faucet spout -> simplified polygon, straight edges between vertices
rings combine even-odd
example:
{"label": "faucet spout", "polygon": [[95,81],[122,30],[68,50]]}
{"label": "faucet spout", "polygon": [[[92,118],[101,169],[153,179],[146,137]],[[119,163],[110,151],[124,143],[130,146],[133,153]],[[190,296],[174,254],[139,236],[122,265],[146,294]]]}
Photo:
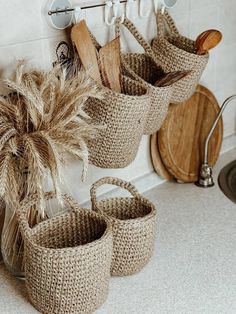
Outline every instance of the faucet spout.
{"label": "faucet spout", "polygon": [[205,143],[204,163],[207,164],[208,162],[208,156],[209,142],[214,131],[217,125],[219,120],[228,104],[233,100],[236,99],[236,95],[232,95],[226,99],[222,105],[220,110],[215,120],[209,133],[205,142]]}
{"label": "faucet spout", "polygon": [[198,182],[196,182],[196,185],[202,187],[210,187],[214,185],[214,183],[212,173],[212,168],[208,163],[208,159],[209,143],[212,135],[219,121],[219,120],[223,113],[226,107],[232,100],[236,99],[236,95],[232,95],[226,99],[222,105],[220,110],[213,124],[207,137],[205,142],[204,153],[204,160],[202,166],[201,165],[200,176]]}

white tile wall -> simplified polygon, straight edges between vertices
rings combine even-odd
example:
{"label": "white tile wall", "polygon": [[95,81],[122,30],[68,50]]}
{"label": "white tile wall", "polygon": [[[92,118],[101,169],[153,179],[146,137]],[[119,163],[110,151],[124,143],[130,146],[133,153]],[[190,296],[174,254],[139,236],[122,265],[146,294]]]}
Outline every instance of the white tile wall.
{"label": "white tile wall", "polygon": [[41,26],[41,1],[39,0],[29,1],[31,0],[21,0],[23,1],[12,0],[7,2],[2,0],[0,2],[0,21],[1,39],[0,46],[4,46],[6,45],[20,43],[28,41],[34,41],[42,37]]}
{"label": "white tile wall", "polygon": [[[180,31],[186,36],[194,38],[202,31],[209,28],[218,28],[223,32],[224,38],[220,46],[211,52],[211,58],[207,68],[200,82],[213,91],[220,103],[227,97],[236,92],[236,6],[235,0],[178,0],[177,4],[171,11]],[[49,26],[43,14],[47,0],[12,0],[8,1],[0,0],[0,74],[2,78],[10,75],[18,58],[29,58],[32,64],[39,67],[48,68],[55,58],[55,49],[59,41],[68,38],[68,32],[55,30]],[[96,179],[105,175],[115,175],[130,180],[137,178],[152,171],[149,153],[149,137],[144,137],[136,159],[129,167],[119,170],[105,170],[94,167],[90,168],[86,183],[80,183],[80,163],[71,161],[67,167],[67,188],[81,201],[88,199],[88,190],[91,183]],[[105,43],[114,36],[114,27],[107,27],[104,23],[104,13],[102,8],[86,10],[84,14],[88,25],[101,44]],[[151,16],[141,19],[138,15],[137,5],[132,12],[132,19],[146,39],[150,41],[156,34],[156,25],[152,0],[146,0],[146,8]],[[224,113],[225,137],[236,132],[236,107],[233,102]],[[134,51],[142,49],[128,32],[122,31],[123,42],[122,49]],[[72,4],[84,4],[104,2],[103,0],[71,0]],[[78,186],[73,183],[78,181]]]}

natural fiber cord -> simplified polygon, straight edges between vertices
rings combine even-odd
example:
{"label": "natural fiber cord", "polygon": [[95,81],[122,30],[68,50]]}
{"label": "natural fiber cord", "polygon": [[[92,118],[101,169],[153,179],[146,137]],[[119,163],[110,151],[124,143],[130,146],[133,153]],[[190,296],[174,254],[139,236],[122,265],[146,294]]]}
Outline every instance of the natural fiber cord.
{"label": "natural fiber cord", "polygon": [[[34,195],[23,202],[18,214],[22,234],[24,239],[25,247],[25,265],[26,285],[29,296],[34,306],[41,312],[47,314],[51,313],[56,314],[75,314],[84,313],[88,314],[94,312],[106,299],[108,292],[108,284],[110,275],[110,271],[112,252],[112,233],[110,223],[102,216],[90,210],[84,209],[80,209],[76,203],[71,197],[64,195],[64,201],[70,206],[70,211],[64,214],[42,222],[33,228],[29,228],[28,223],[26,218],[29,208],[38,203],[38,196]],[[44,199],[49,199],[55,196],[51,193],[47,193]]]}
{"label": "natural fiber cord", "polygon": [[[165,72],[182,71],[191,70],[190,74],[178,82],[173,85],[173,92],[171,101],[175,103],[180,103],[190,98],[195,91],[196,88],[202,74],[207,64],[209,58],[209,54],[201,55],[196,55],[195,45],[194,41],[181,35],[178,31],[172,18],[166,11],[163,15],[159,10],[156,17],[157,19],[157,28],[158,32],[157,36],[153,41],[152,46],[159,63]],[[165,34],[165,24],[166,22],[171,33]]]}
{"label": "natural fiber cord", "polygon": [[[147,264],[153,252],[156,229],[156,210],[153,204],[141,196],[139,194],[135,187],[129,183],[115,178],[107,177],[101,179],[93,184],[91,191],[92,208],[96,211],[104,216],[111,221],[113,236],[113,255],[111,273],[114,276],[123,276],[130,275],[139,271]],[[100,201],[97,200],[96,193],[97,188],[104,184],[113,184],[128,190],[132,194],[133,198],[113,198]]]}
{"label": "natural fiber cord", "polygon": [[127,75],[141,83],[142,85],[150,90],[151,103],[149,113],[144,130],[144,134],[151,134],[157,131],[161,128],[163,122],[167,114],[170,101],[172,94],[172,86],[164,87],[158,87],[154,85],[163,73],[163,71],[158,62],[153,51],[151,47],[145,40],[141,34],[137,30],[133,23],[126,18],[122,24],[120,19],[116,19],[116,36],[120,36],[120,29],[122,25],[130,31],[133,36],[144,49],[145,53],[121,53],[121,61],[124,74]]}

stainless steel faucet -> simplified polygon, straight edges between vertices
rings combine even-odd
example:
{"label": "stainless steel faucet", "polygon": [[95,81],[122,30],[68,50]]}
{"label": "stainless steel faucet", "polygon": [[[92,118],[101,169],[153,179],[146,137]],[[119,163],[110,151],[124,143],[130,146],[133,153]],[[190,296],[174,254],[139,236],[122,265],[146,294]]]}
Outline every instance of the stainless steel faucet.
{"label": "stainless steel faucet", "polygon": [[201,167],[200,172],[199,180],[195,183],[197,186],[206,188],[214,186],[214,182],[213,177],[212,168],[213,167],[208,164],[208,156],[209,142],[214,131],[216,126],[217,126],[219,120],[223,113],[223,112],[228,104],[229,103],[233,100],[236,99],[236,95],[232,95],[224,101],[218,114],[212,126],[205,142],[204,155],[204,161]]}

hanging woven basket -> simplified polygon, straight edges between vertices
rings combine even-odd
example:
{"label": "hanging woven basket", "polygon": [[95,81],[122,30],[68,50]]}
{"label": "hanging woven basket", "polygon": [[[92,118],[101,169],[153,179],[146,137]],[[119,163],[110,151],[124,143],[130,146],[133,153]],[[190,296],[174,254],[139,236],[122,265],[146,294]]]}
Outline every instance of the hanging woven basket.
{"label": "hanging woven basket", "polygon": [[[179,71],[192,71],[184,78],[173,85],[173,93],[171,99],[172,103],[180,103],[189,99],[195,91],[209,58],[209,54],[201,55],[196,55],[195,43],[194,41],[181,35],[178,30],[172,17],[166,12],[163,14],[159,10],[156,16],[157,22],[157,37],[153,40],[152,47],[155,53],[157,59],[164,71],[168,72]],[[169,31],[166,35],[165,31],[165,24],[167,24]]]}
{"label": "hanging woven basket", "polygon": [[104,87],[105,94],[103,99],[99,100],[94,98],[89,98],[84,109],[92,119],[93,123],[97,124],[102,127],[95,139],[90,141],[88,145],[90,162],[96,166],[103,168],[123,168],[130,164],[135,159],[144,130],[150,106],[150,98],[149,91],[139,83],[126,76],[121,76],[121,84],[122,92],[118,93]]}
{"label": "hanging woven basket", "polygon": [[144,50],[144,53],[121,53],[121,61],[124,74],[129,76],[137,81],[150,90],[151,103],[149,112],[145,126],[144,130],[144,134],[148,135],[154,133],[160,129],[167,115],[170,102],[173,90],[172,85],[164,87],[158,87],[154,85],[160,78],[164,73],[159,62],[158,62],[152,49],[149,44],[138,31],[132,22],[126,18],[122,24],[120,19],[116,19],[116,36],[120,36],[121,34],[120,30],[122,26],[126,28],[133,36],[141,46]]}

